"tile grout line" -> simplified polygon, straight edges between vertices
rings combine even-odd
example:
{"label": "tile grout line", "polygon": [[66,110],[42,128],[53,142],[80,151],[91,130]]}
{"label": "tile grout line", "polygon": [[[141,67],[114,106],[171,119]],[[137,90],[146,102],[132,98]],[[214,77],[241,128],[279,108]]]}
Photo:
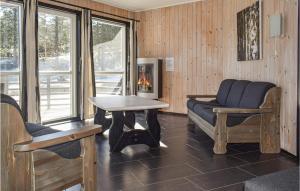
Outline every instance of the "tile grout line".
{"label": "tile grout line", "polygon": [[269,161],[271,161],[279,159],[280,158],[273,158],[273,159],[261,161],[259,161],[251,163],[240,165],[237,167],[243,167],[244,166],[257,164]]}
{"label": "tile grout line", "polygon": [[154,183],[145,184],[145,186],[149,186],[153,185],[158,184],[169,182],[177,180],[183,179],[186,177],[180,177],[176,178],[173,178],[161,181],[153,182]]}
{"label": "tile grout line", "polygon": [[238,166],[236,168],[252,176],[256,177],[258,176],[248,171],[243,169]]}
{"label": "tile grout line", "polygon": [[213,191],[221,188],[225,188],[231,186],[237,185],[245,182],[238,182],[236,183],[230,184],[223,186],[210,189],[206,190],[209,191]]}
{"label": "tile grout line", "polygon": [[204,172],[198,169],[197,169],[186,162],[184,164],[198,172],[202,174],[200,175],[205,174]]}
{"label": "tile grout line", "polygon": [[201,189],[201,190],[205,191],[207,189],[205,189],[192,181],[187,178],[189,177],[184,177],[184,179],[188,181],[190,183],[196,187]]}
{"label": "tile grout line", "polygon": [[137,181],[138,182],[143,186],[146,186],[142,181],[138,179],[136,175],[130,170],[130,173]]}
{"label": "tile grout line", "polygon": [[[235,159],[241,160],[242,161],[247,163],[242,165],[250,164],[250,162],[243,159],[237,157],[233,155],[229,156]],[[239,165],[238,164],[238,166],[239,166]]]}
{"label": "tile grout line", "polygon": [[148,170],[151,170],[151,168],[150,168],[144,164],[144,163],[139,160],[138,163],[142,165],[142,166]]}
{"label": "tile grout line", "polygon": [[145,184],[145,186],[149,186],[157,184],[165,183],[178,180],[183,179],[184,179],[184,177],[180,177],[178,178],[172,178],[167,180],[161,181],[156,182],[148,184]]}

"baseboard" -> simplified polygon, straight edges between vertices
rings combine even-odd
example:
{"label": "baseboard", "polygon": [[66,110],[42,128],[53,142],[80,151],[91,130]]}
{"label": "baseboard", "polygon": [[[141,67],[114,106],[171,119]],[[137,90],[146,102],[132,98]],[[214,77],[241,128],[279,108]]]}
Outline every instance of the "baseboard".
{"label": "baseboard", "polygon": [[285,150],[281,149],[281,153],[284,153],[285,155],[293,160],[294,160],[299,163],[299,156],[296,156],[292,154]]}

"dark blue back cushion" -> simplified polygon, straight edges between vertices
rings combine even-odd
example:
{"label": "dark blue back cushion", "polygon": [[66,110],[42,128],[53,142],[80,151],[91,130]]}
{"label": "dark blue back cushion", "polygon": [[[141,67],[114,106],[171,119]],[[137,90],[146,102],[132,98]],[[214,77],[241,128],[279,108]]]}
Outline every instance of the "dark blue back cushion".
{"label": "dark blue back cushion", "polygon": [[228,97],[228,95],[232,86],[232,84],[237,80],[231,79],[225,79],[227,80],[223,80],[220,85],[217,95],[216,100],[217,98],[217,102],[221,105],[225,105],[226,103],[226,101]]}
{"label": "dark blue back cushion", "polygon": [[261,105],[264,100],[265,95],[269,89],[276,86],[274,84],[267,82],[251,82],[246,88],[240,102],[239,106],[242,108],[257,108]]}
{"label": "dark blue back cushion", "polygon": [[20,108],[17,102],[11,97],[5,94],[2,94],[1,92],[0,97],[0,102],[2,103],[6,103],[11,105],[15,107],[20,113],[22,115],[21,109]]}
{"label": "dark blue back cushion", "polygon": [[237,80],[239,81],[235,81],[232,85],[226,101],[226,106],[229,107],[239,107],[239,104],[245,89],[250,82],[251,81],[241,80]]}

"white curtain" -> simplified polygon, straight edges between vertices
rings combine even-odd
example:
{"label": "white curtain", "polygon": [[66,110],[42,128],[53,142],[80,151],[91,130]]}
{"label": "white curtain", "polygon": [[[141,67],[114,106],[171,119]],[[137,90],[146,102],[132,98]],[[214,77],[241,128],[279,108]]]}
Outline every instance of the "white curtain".
{"label": "white curtain", "polygon": [[24,6],[23,29],[23,46],[24,50],[23,51],[22,90],[22,107],[24,114],[25,119],[29,122],[36,123],[41,123],[40,110],[39,75],[38,72],[38,54],[37,50],[38,36],[37,37],[38,31],[38,15],[37,11],[38,7],[38,3],[37,0],[24,0]]}
{"label": "white curtain", "polygon": [[130,51],[129,49],[130,55],[130,91],[130,95],[135,95],[136,93],[137,70],[137,26],[136,21],[130,21]]}
{"label": "white curtain", "polygon": [[83,11],[82,9],[81,30],[81,120],[86,119],[94,117],[94,106],[89,102],[89,98],[95,96],[95,84],[94,73],[93,58],[92,43],[93,45],[92,38],[91,11],[89,10],[84,9]]}

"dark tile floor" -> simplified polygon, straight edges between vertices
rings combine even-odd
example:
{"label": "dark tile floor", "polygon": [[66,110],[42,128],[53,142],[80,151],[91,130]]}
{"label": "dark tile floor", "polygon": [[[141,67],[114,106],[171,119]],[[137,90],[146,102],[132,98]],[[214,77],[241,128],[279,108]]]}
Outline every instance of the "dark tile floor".
{"label": "dark tile floor", "polygon": [[[179,190],[192,191],[214,190],[215,191],[243,191],[243,182],[254,177],[293,167],[298,165],[297,160],[284,153],[278,154],[260,154],[258,144],[228,144],[228,153],[225,155],[215,155],[212,150],[213,142],[206,134],[197,128],[192,132],[192,127],[187,125],[187,117],[183,116],[164,114],[159,114],[159,120],[162,128],[161,149],[149,150],[147,146],[141,145],[131,146],[126,148],[120,153],[110,153],[109,148],[107,135],[97,136],[98,181],[97,179],[98,190],[107,191],[125,190],[130,191],[175,191]],[[137,122],[145,126],[145,122],[142,118],[142,114],[138,114]],[[74,186],[70,191],[80,190],[79,186]],[[77,124],[72,126],[81,126]]]}

